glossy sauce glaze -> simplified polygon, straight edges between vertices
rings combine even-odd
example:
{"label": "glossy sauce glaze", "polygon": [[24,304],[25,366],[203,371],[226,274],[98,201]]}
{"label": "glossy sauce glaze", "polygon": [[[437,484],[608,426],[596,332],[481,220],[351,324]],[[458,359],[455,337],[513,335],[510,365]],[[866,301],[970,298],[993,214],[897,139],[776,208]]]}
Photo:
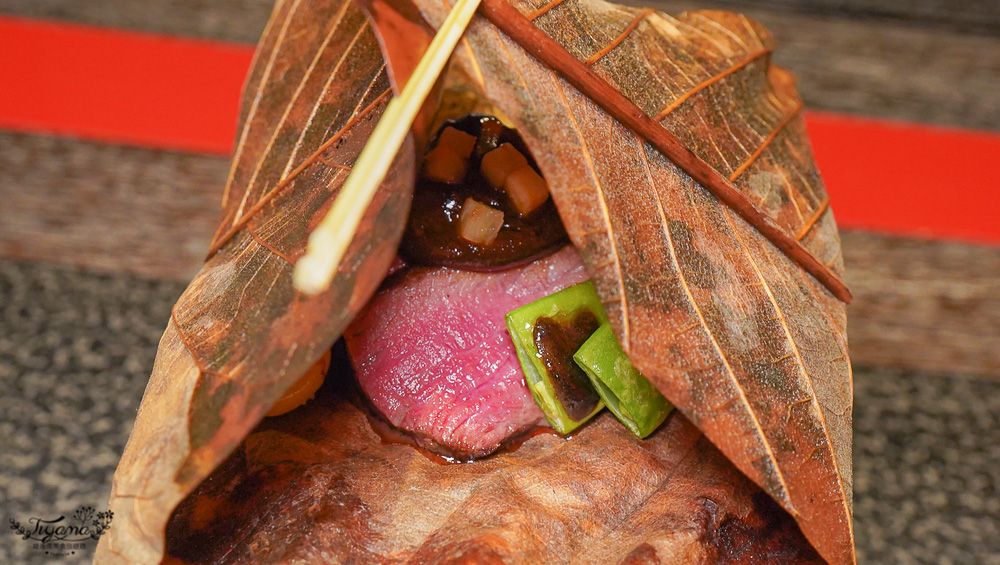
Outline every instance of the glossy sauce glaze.
{"label": "glossy sauce glaze", "polygon": [[392,425],[369,403],[362,407],[372,429],[377,434],[383,444],[396,444],[409,446],[416,450],[427,459],[438,464],[468,463],[479,460],[516,451],[523,443],[539,435],[555,435],[567,440],[572,436],[563,436],[550,427],[539,425],[527,429],[507,437],[501,444],[486,455],[476,456],[451,452],[448,448],[436,444],[418,441],[413,435]]}
{"label": "glossy sauce glaze", "polygon": [[568,319],[560,319],[548,317],[541,317],[536,320],[533,335],[534,343],[543,363],[546,367],[556,396],[572,420],[580,420],[592,412],[601,399],[584,372],[573,359],[573,355],[600,326],[598,319],[590,310],[585,309]]}
{"label": "glossy sauce glaze", "polygon": [[[516,132],[505,127],[493,117],[469,116],[444,125],[474,135],[477,139],[464,180],[456,185],[423,178],[417,180],[412,207],[399,252],[410,265],[441,266],[474,271],[496,271],[523,264],[552,253],[568,243],[568,237],[551,198],[524,218],[520,216],[507,195],[490,184],[480,169],[482,157],[502,144],[509,143],[519,150],[534,170],[538,170],[523,142]],[[460,237],[457,227],[463,202],[469,197],[505,213],[503,224],[495,240],[490,245],[478,245]]]}

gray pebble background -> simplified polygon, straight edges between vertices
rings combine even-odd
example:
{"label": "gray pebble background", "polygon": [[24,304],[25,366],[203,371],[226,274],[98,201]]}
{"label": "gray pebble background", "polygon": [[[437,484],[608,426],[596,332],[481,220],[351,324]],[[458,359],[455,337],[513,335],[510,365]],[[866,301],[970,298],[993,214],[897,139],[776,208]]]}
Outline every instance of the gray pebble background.
{"label": "gray pebble background", "polygon": [[0,493],[3,527],[0,537],[0,563],[88,563],[96,543],[88,542],[86,549],[66,557],[52,558],[10,530],[10,518],[25,524],[30,517],[70,517],[80,505],[89,505],[100,511],[106,510],[111,476],[122,451],[150,371],[157,346],[172,305],[184,287],[181,283],[143,280],[126,275],[81,273],[66,269],[0,260]]}
{"label": "gray pebble background", "polygon": [[[82,504],[105,510],[112,474],[136,411],[170,307],[185,285],[175,282],[152,281],[121,274],[97,274],[62,268],[0,260],[0,512],[5,526],[0,536],[0,563],[88,563],[95,543],[71,556],[49,557],[10,530],[10,518],[24,522],[33,516],[71,515]],[[1000,564],[1000,382],[938,375],[863,369],[855,373],[855,513],[859,562],[881,564]]]}

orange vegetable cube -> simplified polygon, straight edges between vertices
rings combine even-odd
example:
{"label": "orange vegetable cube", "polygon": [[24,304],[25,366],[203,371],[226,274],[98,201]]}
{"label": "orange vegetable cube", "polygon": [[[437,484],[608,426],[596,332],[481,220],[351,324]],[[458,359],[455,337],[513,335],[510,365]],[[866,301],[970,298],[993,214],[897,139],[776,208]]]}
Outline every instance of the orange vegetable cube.
{"label": "orange vegetable cube", "polygon": [[303,376],[298,379],[272,407],[265,416],[278,416],[286,413],[304,404],[313,397],[324,381],[331,362],[331,351],[327,350],[306,372]]}
{"label": "orange vegetable cube", "polygon": [[496,189],[501,189],[508,176],[515,171],[524,167],[529,167],[526,159],[511,143],[504,143],[494,150],[489,152],[482,158],[481,169],[488,182]]}
{"label": "orange vegetable cube", "polygon": [[536,171],[526,164],[524,167],[517,170],[508,175],[504,184],[504,189],[515,208],[522,217],[529,215],[549,199],[549,190],[546,182]]}
{"label": "orange vegetable cube", "polygon": [[459,184],[464,180],[469,166],[469,160],[453,152],[450,148],[439,146],[429,152],[423,160],[422,177],[435,181],[451,184]]}
{"label": "orange vegetable cube", "polygon": [[456,155],[461,157],[468,158],[475,146],[477,138],[474,136],[452,127],[446,127],[439,136],[435,148],[446,148]]}

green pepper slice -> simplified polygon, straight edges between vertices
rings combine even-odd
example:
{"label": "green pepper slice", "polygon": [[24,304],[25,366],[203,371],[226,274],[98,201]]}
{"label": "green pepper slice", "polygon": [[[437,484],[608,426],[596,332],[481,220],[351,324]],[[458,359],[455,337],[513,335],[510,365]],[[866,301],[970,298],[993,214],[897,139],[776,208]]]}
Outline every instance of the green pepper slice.
{"label": "green pepper slice", "polygon": [[593,334],[574,355],[575,361],[586,373],[609,410],[631,431],[640,438],[644,438],[656,430],[673,408],[668,400],[634,367],[620,346],[610,326],[605,323]]}
{"label": "green pepper slice", "polygon": [[604,405],[587,376],[574,362],[573,355],[597,327],[607,323],[607,318],[592,282],[588,281],[570,287],[519,308],[507,314],[506,322],[530,391],[551,426],[562,435],[570,433],[595,415]]}

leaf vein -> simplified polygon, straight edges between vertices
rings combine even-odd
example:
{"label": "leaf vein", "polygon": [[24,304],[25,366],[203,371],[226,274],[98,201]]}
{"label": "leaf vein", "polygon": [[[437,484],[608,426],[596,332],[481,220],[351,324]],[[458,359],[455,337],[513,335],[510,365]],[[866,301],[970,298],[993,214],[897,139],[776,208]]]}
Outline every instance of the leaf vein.
{"label": "leaf vein", "polygon": [[222,237],[216,243],[209,252],[209,256],[215,253],[232,237],[241,229],[266,205],[294,181],[301,172],[316,162],[326,150],[340,139],[362,119],[376,109],[380,103],[392,93],[391,88],[387,88],[367,106],[354,116],[335,134],[322,145],[309,157],[286,177],[280,180],[276,187],[265,195]]}
{"label": "leaf vein", "polygon": [[[323,96],[319,96],[316,102],[311,109],[309,117],[306,121],[306,125],[302,128],[285,168],[282,172],[281,178],[285,176],[294,168],[292,167],[302,142],[323,102]],[[340,69],[344,62],[352,52],[357,41],[368,29],[368,25],[366,24],[360,27],[334,66],[322,90],[325,93],[330,85],[337,77]],[[366,90],[366,94],[370,91],[375,81],[377,80],[381,73],[377,73]],[[323,48],[324,52],[328,44],[325,42]],[[311,65],[308,72],[312,72],[313,66]],[[327,42],[332,37],[332,34],[327,38]],[[360,97],[363,101],[364,96]]]}
{"label": "leaf vein", "polygon": [[639,154],[642,160],[647,178],[657,205],[657,210],[661,220],[663,233],[669,249],[671,260],[677,272],[680,285],[686,297],[720,360],[720,365],[724,367],[741,401],[752,421],[755,430],[766,452],[781,485],[781,495],[786,499],[789,511],[794,514],[794,508],[791,503],[787,485],[783,474],[778,465],[777,459],[765,435],[759,420],[736,376],[735,372],[726,357],[711,328],[707,323],[688,283],[684,272],[679,262],[673,240],[668,228],[668,221],[663,204],[653,180],[649,162],[645,153],[644,143],[639,139]]}
{"label": "leaf vein", "polygon": [[633,33],[644,19],[656,11],[651,8],[645,8],[639,12],[623,31],[613,40],[606,46],[599,51],[588,58],[584,63],[588,66],[592,66],[599,61],[622,43],[623,43],[628,36]]}
{"label": "leaf vein", "polygon": [[785,114],[754,152],[730,175],[729,181],[733,182],[743,174],[763,153],[770,145],[780,132],[794,119],[798,116],[803,106],[800,100],[792,109]]}
{"label": "leaf vein", "polygon": [[260,237],[252,227],[248,227],[247,231],[254,241],[261,247],[269,251],[282,259],[290,265],[294,266],[295,262],[287,255],[265,241]]}
{"label": "leaf vein", "polygon": [[546,13],[551,10],[565,2],[567,0],[553,0],[553,1],[532,12],[526,16],[528,19],[533,21]]}
{"label": "leaf vein", "polygon": [[580,140],[581,149],[595,185],[603,220],[607,228],[608,237],[615,269],[615,277],[619,287],[619,294],[621,298],[622,318],[622,341],[627,353],[631,348],[631,331],[624,282],[624,277],[616,241],[613,235],[613,228],[607,203],[600,181],[597,175],[596,168],[585,137],[581,130],[561,84],[555,82],[555,89],[567,110],[566,114],[574,131]]}
{"label": "leaf vein", "polygon": [[812,229],[829,207],[830,201],[827,194],[816,210],[802,226],[796,235],[796,239],[801,241]]}
{"label": "leaf vein", "polygon": [[771,53],[773,48],[765,48],[751,55],[735,65],[729,67],[723,71],[706,79],[691,89],[677,97],[654,118],[657,121],[661,121],[691,97],[704,90],[713,84],[742,69],[757,60]]}
{"label": "leaf vein", "polygon": [[[256,91],[238,140],[225,186],[223,195],[222,206],[225,207],[228,200],[235,173],[241,158],[254,116],[259,108],[264,89],[267,84],[282,44],[282,40],[286,34],[295,13],[302,0],[296,0],[292,5],[275,41],[275,46],[268,59],[263,75]],[[223,230],[224,223],[220,223],[219,231]],[[269,29],[272,23],[270,19],[267,25]],[[256,51],[254,57],[256,61]]]}
{"label": "leaf vein", "polygon": [[[298,100],[306,85],[312,77],[312,73],[316,65],[325,53],[327,46],[339,28],[344,19],[344,15],[351,2],[344,2],[338,12],[337,16],[323,42],[317,51],[296,87],[269,139],[260,158],[257,162],[252,175],[248,182],[247,187],[240,205],[237,210],[233,222],[239,221],[243,214],[243,210],[246,205],[256,183],[263,165],[272,149],[293,108]],[[366,21],[362,28],[368,25]]]}
{"label": "leaf vein", "polygon": [[[736,239],[744,250],[757,277],[762,281],[765,292],[780,320],[781,325],[795,356],[803,378],[809,388],[811,401],[815,406],[829,450],[829,455],[835,467],[837,478],[837,484],[841,493],[839,500],[844,505],[844,517],[851,516],[847,503],[846,492],[838,463],[833,448],[833,444],[826,421],[811,379],[806,370],[805,365],[782,310],[774,295],[770,285],[762,273],[757,262],[739,232],[728,209],[722,209]],[[852,526],[848,525],[852,548],[854,535]],[[840,331],[835,331],[838,335]]]}

